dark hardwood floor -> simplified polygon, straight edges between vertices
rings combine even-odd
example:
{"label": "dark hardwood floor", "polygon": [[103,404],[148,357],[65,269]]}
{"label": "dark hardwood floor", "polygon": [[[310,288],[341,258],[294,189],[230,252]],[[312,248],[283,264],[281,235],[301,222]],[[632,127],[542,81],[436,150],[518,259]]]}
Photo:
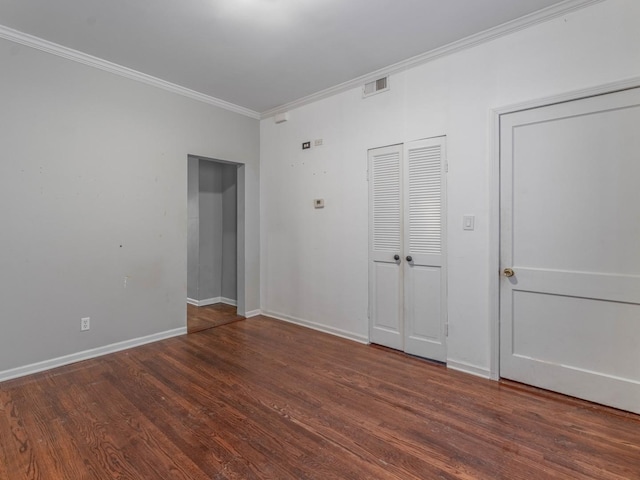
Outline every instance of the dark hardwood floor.
{"label": "dark hardwood floor", "polygon": [[255,317],[0,384],[0,478],[9,480],[154,479],[555,479],[559,478],[640,479],[640,417],[518,384],[483,380],[389,350],[359,344],[264,317]]}
{"label": "dark hardwood floor", "polygon": [[219,326],[235,322],[235,321],[244,320],[244,317],[238,316],[236,307],[221,303],[199,307],[193,305],[187,304],[187,327],[188,333],[193,333]]}

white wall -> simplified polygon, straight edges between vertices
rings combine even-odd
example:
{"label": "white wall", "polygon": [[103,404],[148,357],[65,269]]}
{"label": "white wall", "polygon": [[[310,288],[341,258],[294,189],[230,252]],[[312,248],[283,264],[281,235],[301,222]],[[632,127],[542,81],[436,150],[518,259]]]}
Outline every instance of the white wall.
{"label": "white wall", "polygon": [[227,300],[232,300],[237,301],[237,167],[233,165],[225,165],[222,171],[222,179],[221,183],[222,193],[223,217],[222,222],[222,266],[221,297]]}
{"label": "white wall", "polygon": [[[490,365],[490,276],[498,273],[490,263],[491,144],[493,140],[491,109],[634,77],[640,75],[640,2],[629,0],[609,0],[392,76],[390,80],[391,91],[363,100],[359,88],[290,111],[290,121],[276,125],[271,117],[261,121],[262,310],[266,312],[359,339],[367,339],[367,204],[366,157],[370,148],[446,134],[450,168],[448,176],[448,211],[449,317],[448,364],[486,375]],[[476,231],[462,231],[462,215],[476,214]],[[302,152],[301,142],[322,138],[325,145]],[[312,198],[325,198],[325,210],[313,210]]]}
{"label": "white wall", "polygon": [[199,197],[200,221],[199,238],[199,268],[198,295],[196,299],[203,300],[221,297],[222,285],[222,266],[223,250],[222,240],[223,224],[222,165],[216,162],[201,160],[199,164]]}
{"label": "white wall", "polygon": [[[259,309],[259,121],[8,41],[0,40],[0,323],[0,379],[15,374],[17,368],[108,345],[186,327],[187,192],[187,154],[245,163],[243,168],[246,244],[243,262],[247,311]],[[91,331],[80,333],[80,317],[91,316]]]}

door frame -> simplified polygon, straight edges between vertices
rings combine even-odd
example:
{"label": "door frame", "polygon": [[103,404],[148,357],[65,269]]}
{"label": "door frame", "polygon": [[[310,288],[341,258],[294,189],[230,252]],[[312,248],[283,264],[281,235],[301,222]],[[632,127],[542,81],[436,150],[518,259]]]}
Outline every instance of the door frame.
{"label": "door frame", "polygon": [[[231,165],[236,167],[236,205],[237,209],[236,216],[236,306],[237,315],[242,316],[246,316],[246,296],[245,291],[247,279],[246,271],[245,232],[245,164],[240,162],[208,157],[188,153],[187,158],[186,167],[188,172],[188,159],[194,159],[208,161],[220,164]],[[187,207],[187,197],[185,197],[185,203],[184,207],[186,213]],[[187,269],[189,263],[185,261]]]}
{"label": "door frame", "polygon": [[553,96],[545,97],[521,103],[495,108],[490,111],[491,120],[490,129],[491,133],[490,152],[490,173],[489,198],[490,202],[489,221],[489,302],[488,310],[490,325],[490,379],[495,380],[500,380],[500,277],[501,273],[500,266],[500,150],[500,119],[502,115],[530,109],[592,97],[640,87],[640,76],[620,81],[603,84],[585,89],[577,90]]}

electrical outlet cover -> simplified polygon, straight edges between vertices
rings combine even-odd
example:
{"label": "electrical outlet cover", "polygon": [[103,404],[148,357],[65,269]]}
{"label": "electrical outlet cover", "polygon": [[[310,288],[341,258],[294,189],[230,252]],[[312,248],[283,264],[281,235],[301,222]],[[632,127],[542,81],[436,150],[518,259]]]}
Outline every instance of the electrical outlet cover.
{"label": "electrical outlet cover", "polygon": [[85,331],[90,329],[90,317],[83,317],[85,318],[81,318],[81,331]]}

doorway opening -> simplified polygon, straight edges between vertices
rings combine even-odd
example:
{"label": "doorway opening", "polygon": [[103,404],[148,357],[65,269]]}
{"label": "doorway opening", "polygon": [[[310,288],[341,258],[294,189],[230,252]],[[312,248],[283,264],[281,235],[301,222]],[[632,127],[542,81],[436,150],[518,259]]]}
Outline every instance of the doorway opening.
{"label": "doorway opening", "polygon": [[187,330],[191,333],[244,319],[244,284],[243,263],[244,254],[243,221],[244,165],[221,160],[188,155],[188,188],[187,203],[188,219],[187,242]]}

